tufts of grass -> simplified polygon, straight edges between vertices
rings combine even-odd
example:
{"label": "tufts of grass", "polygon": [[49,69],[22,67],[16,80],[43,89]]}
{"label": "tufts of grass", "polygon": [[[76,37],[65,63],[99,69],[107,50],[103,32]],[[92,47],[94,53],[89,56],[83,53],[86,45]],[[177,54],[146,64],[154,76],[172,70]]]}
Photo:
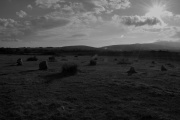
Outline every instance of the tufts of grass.
{"label": "tufts of grass", "polygon": [[69,63],[64,63],[62,66],[62,74],[65,75],[75,75],[78,71],[78,65],[77,64],[68,62]]}

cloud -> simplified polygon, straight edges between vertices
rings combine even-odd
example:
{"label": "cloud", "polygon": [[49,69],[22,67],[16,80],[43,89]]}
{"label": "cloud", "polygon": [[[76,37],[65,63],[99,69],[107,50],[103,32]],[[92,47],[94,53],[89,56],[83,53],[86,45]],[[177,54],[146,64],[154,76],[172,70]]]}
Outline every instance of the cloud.
{"label": "cloud", "polygon": [[16,12],[16,15],[21,18],[23,18],[27,16],[27,13],[25,11],[21,10],[18,12]]}
{"label": "cloud", "polygon": [[52,7],[55,9],[57,9],[61,8],[61,5],[60,4],[56,4]]}
{"label": "cloud", "polygon": [[18,42],[22,40],[19,39],[7,38],[1,38],[0,41],[5,42]]}
{"label": "cloud", "polygon": [[110,0],[109,3],[108,3],[111,8],[120,9],[124,9],[129,8],[131,4],[129,0]]}
{"label": "cloud", "polygon": [[75,34],[70,37],[72,38],[79,38],[87,36],[86,34],[80,33],[79,34]]}
{"label": "cloud", "polygon": [[46,16],[40,16],[42,17],[38,17],[34,19],[30,20],[30,23],[32,27],[34,27],[38,29],[50,29],[52,28],[66,26],[69,22],[70,24],[70,20],[65,18],[58,17]]}
{"label": "cloud", "polygon": [[111,11],[117,9],[124,9],[129,8],[131,4],[129,0],[36,0],[35,3],[38,6],[42,8],[58,8],[62,7],[63,8],[68,6],[74,10],[74,11],[87,12],[91,12],[100,13],[104,11]]}
{"label": "cloud", "polygon": [[162,13],[162,17],[171,17],[175,15],[171,12],[169,11],[165,11]]}
{"label": "cloud", "polygon": [[29,19],[31,20],[25,21],[16,21],[12,19],[1,19],[0,17],[0,39],[4,41],[13,41],[13,39],[22,39],[26,37],[26,38],[32,36],[38,36],[38,34],[42,31],[50,29],[62,27],[68,25],[71,21],[72,20],[62,17],[53,16],[49,15],[45,15],[47,16],[42,16]]}
{"label": "cloud", "polygon": [[4,29],[0,31],[0,40],[6,41],[4,40],[10,41],[11,40],[18,39],[24,35],[25,34],[22,29],[22,32],[21,29],[15,28],[11,29],[13,28],[8,29],[10,28],[4,28]]}
{"label": "cloud", "polygon": [[27,5],[28,10],[29,9],[33,9],[32,5],[28,4],[30,5]]}
{"label": "cloud", "polygon": [[[18,24],[15,20],[13,23],[7,22],[10,20],[6,20],[6,24],[5,22],[6,25],[1,26],[0,29],[0,40],[3,41],[7,41],[8,42],[13,41],[13,42],[18,40],[18,36],[19,37],[24,35],[24,31],[23,30],[19,24],[19,22]],[[12,21],[11,19],[10,21]]]}
{"label": "cloud", "polygon": [[9,28],[13,27],[18,24],[17,21],[16,21],[12,19],[1,19],[0,17],[0,27],[5,27]]}
{"label": "cloud", "polygon": [[[106,13],[111,11],[111,14],[114,10],[121,9],[125,9],[131,6],[129,0],[35,0],[35,5],[43,9],[40,10],[48,9],[46,13],[44,12],[42,16],[28,16],[26,12],[21,10],[15,14],[21,18],[27,17],[24,19],[19,19],[19,22],[12,19],[0,19],[0,39],[3,39],[3,41],[13,41],[13,39],[18,39],[25,40],[22,38],[28,38],[28,40],[31,38],[37,38],[44,37],[50,39],[47,37],[53,37],[66,38],[71,39],[70,38],[83,38],[91,36],[96,36],[100,38],[105,34],[117,34],[122,31],[119,27],[115,28],[110,25],[105,25],[110,21],[105,21],[102,14]],[[32,4],[28,4],[30,5],[24,6],[28,9],[33,9]],[[104,28],[100,26],[104,23]],[[97,32],[92,32],[95,31]]]}
{"label": "cloud", "polygon": [[178,38],[179,40],[180,36],[180,31],[178,31],[171,37],[174,38]]}
{"label": "cloud", "polygon": [[121,22],[126,25],[129,26],[137,26],[135,27],[141,26],[145,26],[146,25],[151,26],[159,24],[161,25],[162,23],[160,20],[154,17],[150,17],[140,16],[124,16],[120,17]]}
{"label": "cloud", "polygon": [[42,8],[50,8],[56,6],[57,3],[63,0],[37,0],[35,1],[36,5],[37,5]]}
{"label": "cloud", "polygon": [[159,28],[144,28],[143,30],[147,32],[151,32],[156,33],[163,31],[165,31],[163,29]]}

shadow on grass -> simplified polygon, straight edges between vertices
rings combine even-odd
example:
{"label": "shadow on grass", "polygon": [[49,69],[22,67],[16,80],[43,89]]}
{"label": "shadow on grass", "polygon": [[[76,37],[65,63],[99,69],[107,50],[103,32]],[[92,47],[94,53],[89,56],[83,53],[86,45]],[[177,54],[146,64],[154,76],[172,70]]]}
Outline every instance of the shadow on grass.
{"label": "shadow on grass", "polygon": [[4,76],[9,74],[3,73],[1,74],[0,75],[0,76]]}
{"label": "shadow on grass", "polygon": [[18,72],[22,74],[33,72],[40,71],[37,69],[33,70],[29,70]]}
{"label": "shadow on grass", "polygon": [[48,84],[53,82],[55,80],[59,80],[63,78],[72,76],[76,75],[76,73],[72,74],[73,73],[65,73],[61,72],[63,73],[57,73],[44,76],[42,77],[45,79],[44,83]]}
{"label": "shadow on grass", "polygon": [[14,67],[19,65],[16,64],[11,64],[4,66],[5,67]]}

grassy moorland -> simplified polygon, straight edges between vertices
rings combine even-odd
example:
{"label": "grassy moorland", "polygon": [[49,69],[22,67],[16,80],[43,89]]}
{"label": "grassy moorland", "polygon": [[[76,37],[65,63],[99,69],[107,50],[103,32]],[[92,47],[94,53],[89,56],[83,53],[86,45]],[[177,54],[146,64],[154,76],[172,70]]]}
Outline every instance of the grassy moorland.
{"label": "grassy moorland", "polygon": [[[56,62],[48,62],[49,69],[44,71],[38,68],[40,61],[47,60],[49,56],[37,56],[38,61],[26,61],[31,55],[0,55],[0,119],[3,120],[76,120],[180,120],[180,63],[172,60],[145,59],[129,58],[129,64],[117,64],[123,57],[103,56],[99,56],[97,60],[96,59],[97,64],[92,66],[88,64],[92,56],[64,56],[56,57]],[[62,67],[64,63],[72,63],[72,62],[78,65],[77,73],[72,75],[62,75]],[[132,65],[137,73],[130,76],[126,73],[130,68]],[[23,61],[23,66],[16,66],[16,60],[21,57]],[[161,71],[162,64],[166,67],[167,71]]]}

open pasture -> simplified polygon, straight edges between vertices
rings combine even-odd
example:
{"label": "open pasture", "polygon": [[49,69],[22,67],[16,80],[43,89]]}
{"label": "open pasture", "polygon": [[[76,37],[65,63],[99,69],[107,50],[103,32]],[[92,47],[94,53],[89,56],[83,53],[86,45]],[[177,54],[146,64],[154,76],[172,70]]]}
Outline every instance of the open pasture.
{"label": "open pasture", "polygon": [[[36,56],[39,61],[25,61],[32,56],[24,55],[0,55],[0,119],[5,120],[13,119],[22,120],[91,120],[180,120],[180,63],[173,61],[167,61],[146,59],[128,58],[131,64],[117,64],[123,57],[117,57],[99,56],[97,60],[96,59],[97,64],[91,67],[89,63],[93,56],[61,56],[57,57],[55,62],[48,61],[49,56]],[[69,62],[78,64],[78,69],[77,74],[73,75],[65,76],[61,74],[63,64]],[[48,62],[48,70],[39,70],[39,63],[45,60]],[[134,67],[137,73],[130,75],[126,74],[130,67]],[[18,58],[22,58],[23,62],[23,66],[17,66],[16,62]],[[166,67],[167,71],[161,71],[162,64]]]}

